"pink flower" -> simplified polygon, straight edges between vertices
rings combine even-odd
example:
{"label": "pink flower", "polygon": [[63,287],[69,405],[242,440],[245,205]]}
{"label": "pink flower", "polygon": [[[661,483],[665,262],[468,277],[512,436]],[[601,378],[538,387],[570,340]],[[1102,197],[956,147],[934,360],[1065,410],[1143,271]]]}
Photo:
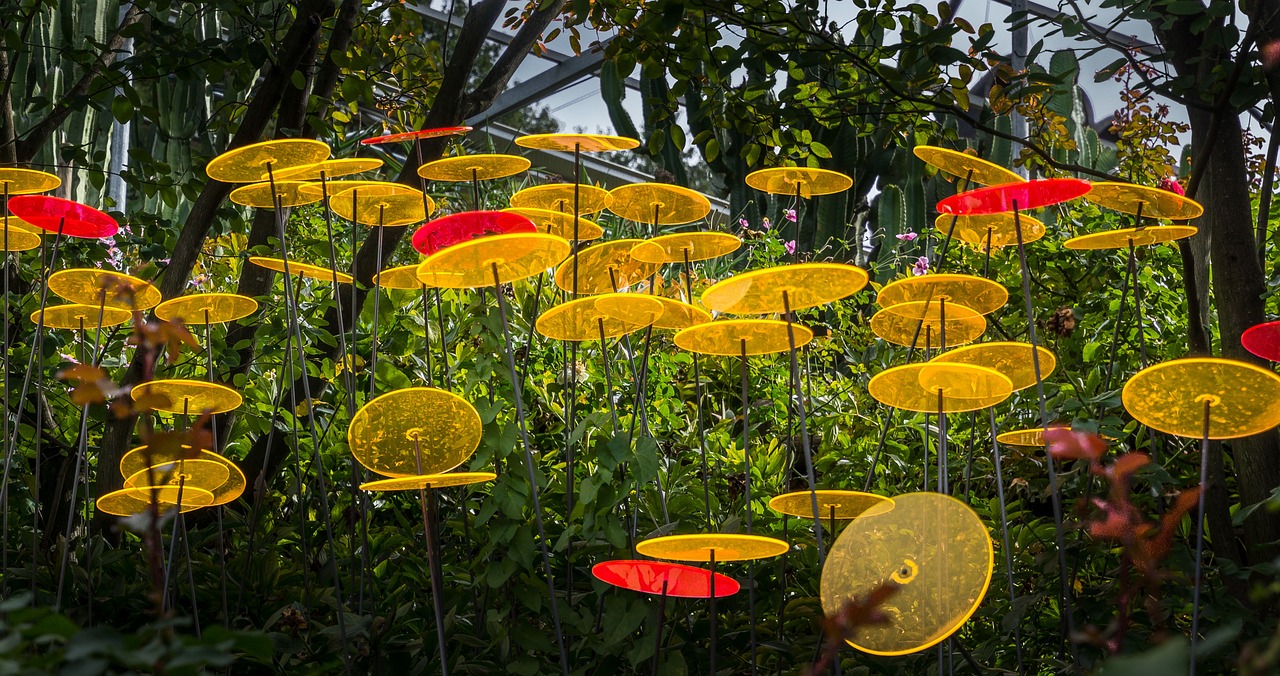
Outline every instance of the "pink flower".
{"label": "pink flower", "polygon": [[793,240],[784,243],[784,247],[789,255],[794,255],[796,251],[796,242]]}
{"label": "pink flower", "polygon": [[1185,195],[1185,190],[1181,184],[1173,176],[1167,176],[1159,182],[1159,188],[1180,195]]}
{"label": "pink flower", "polygon": [[795,209],[787,209],[784,213],[785,219],[790,222],[797,222],[797,217]]}
{"label": "pink flower", "polygon": [[914,275],[919,276],[926,275],[929,271],[929,261],[927,257],[919,257],[913,266],[912,271]]}
{"label": "pink flower", "polygon": [[749,221],[745,218],[739,218],[739,225],[744,229],[749,229]]}
{"label": "pink flower", "polygon": [[763,230],[769,230],[772,224],[768,217],[762,218],[761,226]]}
{"label": "pink flower", "polygon": [[896,238],[901,241],[905,241],[910,242],[916,240],[918,236],[918,234],[914,232],[908,232],[904,233],[898,234],[897,233]]}

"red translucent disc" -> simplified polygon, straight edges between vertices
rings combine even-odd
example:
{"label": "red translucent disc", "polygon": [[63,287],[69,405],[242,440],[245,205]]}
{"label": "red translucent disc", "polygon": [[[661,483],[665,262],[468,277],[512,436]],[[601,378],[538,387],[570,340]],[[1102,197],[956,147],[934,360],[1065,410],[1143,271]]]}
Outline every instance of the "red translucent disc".
{"label": "red translucent disc", "polygon": [[8,206],[11,213],[23,221],[46,231],[59,232],[66,236],[91,239],[110,237],[116,234],[119,228],[117,222],[108,214],[78,202],[44,195],[22,195],[9,198]]}
{"label": "red translucent disc", "polygon": [[514,213],[495,211],[469,211],[450,215],[430,221],[419,228],[412,237],[412,246],[421,253],[428,256],[436,252],[462,242],[490,235],[536,232],[536,227],[530,219]]}
{"label": "red translucent disc", "polygon": [[1248,329],[1243,333],[1241,341],[1246,350],[1259,357],[1271,361],[1280,361],[1280,320],[1256,325]]}
{"label": "red translucent disc", "polygon": [[[661,595],[666,582],[666,596],[688,598],[711,598],[710,582],[712,574],[709,570],[682,564],[648,560],[614,560],[596,564],[591,571],[595,577],[609,584],[638,592]],[[740,583],[723,574],[715,573],[715,597],[720,598],[729,596],[739,592]]]}
{"label": "red translucent disc", "polygon": [[1089,192],[1091,185],[1087,181],[1070,178],[1057,178],[999,185],[957,194],[943,200],[936,205],[939,212],[945,214],[968,215],[1002,213],[1016,210],[1023,211],[1045,207],[1078,198]]}
{"label": "red translucent disc", "polygon": [[465,134],[473,130],[471,126],[453,126],[398,133],[363,139],[359,142],[363,145],[374,145],[430,138],[434,138]]}

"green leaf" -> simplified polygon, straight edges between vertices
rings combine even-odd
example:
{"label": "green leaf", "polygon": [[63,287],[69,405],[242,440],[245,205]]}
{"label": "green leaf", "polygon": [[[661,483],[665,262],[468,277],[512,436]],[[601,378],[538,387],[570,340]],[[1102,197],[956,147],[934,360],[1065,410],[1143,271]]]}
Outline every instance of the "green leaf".
{"label": "green leaf", "polygon": [[1163,676],[1177,676],[1188,673],[1190,649],[1188,640],[1181,635],[1168,640],[1156,647],[1141,653],[1115,656],[1105,661],[1099,671],[1099,676],[1147,676],[1151,674],[1159,674]]}
{"label": "green leaf", "polygon": [[117,96],[112,100],[111,107],[112,114],[116,121],[122,124],[127,122],[132,118],[134,110],[133,104],[127,96]]}
{"label": "green leaf", "polygon": [[815,141],[809,144],[810,153],[811,152],[818,157],[828,159],[832,157],[832,153],[827,146],[819,142]]}

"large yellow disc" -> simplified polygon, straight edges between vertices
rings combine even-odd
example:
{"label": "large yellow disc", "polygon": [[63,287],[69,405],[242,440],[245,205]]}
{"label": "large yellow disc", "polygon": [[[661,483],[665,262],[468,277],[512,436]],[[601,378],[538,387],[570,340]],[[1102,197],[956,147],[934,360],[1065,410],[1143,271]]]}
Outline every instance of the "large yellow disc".
{"label": "large yellow disc", "polygon": [[986,594],[993,567],[993,546],[986,526],[970,508],[954,498],[936,493],[913,493],[895,496],[892,509],[855,518],[834,542],[823,567],[821,579],[821,601],[826,614],[837,613],[848,599],[863,598],[883,584],[895,584],[896,592],[877,608],[889,617],[889,623],[861,626],[848,642],[861,651],[879,655],[903,655],[932,647],[954,633],[974,614]]}
{"label": "large yellow disc", "polygon": [[[1019,213],[1016,225],[1013,212],[973,215],[958,215],[940,214],[935,220],[935,229],[944,235],[951,231],[953,237],[977,248],[981,251],[985,251],[988,244],[994,249],[1017,244],[1017,228],[1021,226],[1023,244],[1042,239],[1047,229],[1041,220]],[[954,217],[956,222],[952,231],[952,221]]]}
{"label": "large yellow disc", "polygon": [[222,293],[204,293],[178,297],[159,304],[155,309],[155,316],[166,321],[180,321],[189,325],[200,325],[236,321],[254,313],[258,308],[258,303],[252,298],[236,294]]}
{"label": "large yellow disc", "polygon": [[[351,284],[355,280],[351,275],[341,272],[336,272],[326,267],[308,264],[293,260],[287,262],[288,271],[289,275],[309,278],[327,282],[333,282],[336,276],[337,282],[341,284]],[[284,274],[286,265],[284,260],[279,258],[256,256],[249,256],[249,263]]]}
{"label": "large yellow disc", "polygon": [[529,160],[521,156],[500,154],[475,154],[445,158],[424,164],[418,168],[417,173],[421,177],[429,180],[451,182],[462,182],[476,180],[493,180],[516,175],[528,169],[532,165]]}
{"label": "large yellow disc", "polygon": [[[964,363],[993,369],[1010,379],[1013,392],[1028,388],[1036,384],[1034,361],[1032,357],[1033,346],[1028,343],[1014,342],[988,342],[958,348],[934,357],[932,361],[936,363]],[[1041,379],[1047,379],[1056,368],[1056,357],[1052,352],[1042,347],[1035,347],[1038,357]]]}
{"label": "large yellow disc", "polygon": [[556,236],[539,233],[516,233],[488,236],[456,244],[429,256],[418,268],[418,279],[429,286],[454,289],[489,287],[525,279],[545,271],[557,264],[570,254],[571,246],[568,241]]}
{"label": "large yellow disc", "polygon": [[497,475],[491,472],[448,472],[439,474],[399,477],[372,481],[361,484],[360,489],[370,491],[395,491],[416,490],[426,488],[434,489],[488,482],[494,480]]}
{"label": "large yellow disc", "polygon": [[541,334],[552,339],[578,342],[617,337],[636,331],[650,325],[664,313],[663,304],[655,298],[644,294],[626,293],[610,293],[576,299],[556,306],[543,313],[536,321],[536,330]]}
{"label": "large yellow disc", "polygon": [[874,376],[868,383],[868,392],[878,401],[897,409],[928,413],[951,413],[982,409],[1003,402],[1012,393],[1012,384],[1008,378],[992,369],[966,364],[938,364],[927,362],[909,364],[888,369]]}
{"label": "large yellow disc", "polygon": [[798,348],[809,343],[813,337],[812,330],[797,324],[790,324],[790,335],[787,321],[756,319],[735,319],[714,321],[693,326],[676,333],[673,339],[677,347],[692,352],[711,355],[732,356],[769,354],[788,351],[791,347],[791,338],[794,337],[794,346]]}
{"label": "large yellow disc", "polygon": [[338,194],[330,193],[329,207],[336,213],[348,220],[371,226],[400,226],[423,222],[434,209],[434,203],[417,190],[400,184],[385,183],[378,185],[356,187]]}
{"label": "large yellow disc", "polygon": [[743,241],[735,235],[717,232],[689,232],[659,236],[644,241],[633,248],[631,254],[637,260],[653,264],[691,262],[712,259],[731,253],[741,247]]}
{"label": "large yellow disc", "polygon": [[[591,295],[625,290],[649,280],[661,266],[636,260],[631,254],[632,249],[643,240],[621,239],[597,243],[582,250],[576,254],[577,294]],[[554,281],[559,288],[570,293],[574,292],[575,261],[571,256],[556,270]]]}
{"label": "large yellow disc", "polygon": [[577,218],[577,237],[574,236],[575,220],[572,213],[542,209],[510,207],[501,211],[517,214],[526,218],[533,222],[538,232],[555,235],[571,241],[590,241],[602,237],[604,233],[602,228],[595,222],[581,217]]}
{"label": "large yellow disc", "polygon": [[239,393],[227,386],[203,381],[176,379],[145,381],[131,390],[131,397],[136,401],[145,401],[152,410],[189,415],[200,415],[206,412],[216,414],[223,413],[239,407],[243,400]]}
{"label": "large yellow disc", "polygon": [[792,311],[826,304],[849,296],[861,290],[867,284],[868,274],[856,266],[834,263],[801,263],[750,271],[724,280],[708,288],[702,295],[702,306],[714,311],[736,314],[760,314],[783,313],[788,309]]}
{"label": "large yellow disc", "polygon": [[44,193],[60,187],[62,180],[55,175],[41,171],[11,167],[2,167],[0,171],[0,193],[6,193],[11,196],[18,195]]}
{"label": "large yellow disc", "polygon": [[1221,358],[1184,358],[1153,365],[1137,373],[1125,385],[1122,392],[1123,405],[1135,419],[1152,429],[1182,437],[1199,438],[1206,434],[1205,425],[1206,404],[1208,404],[1208,439],[1227,439],[1254,435],[1276,427],[1280,422],[1280,377],[1273,372],[1247,363]]}
{"label": "large yellow disc", "polygon": [[842,192],[852,187],[852,179],[842,173],[822,169],[799,167],[779,167],[755,171],[746,176],[745,181],[748,186],[766,193],[781,195],[799,196],[805,198]]}
{"label": "large yellow disc", "polygon": [[[302,189],[311,184],[298,180],[281,180],[274,183],[263,182],[245,185],[233,190],[229,197],[233,203],[256,208],[274,209],[277,198],[282,208],[301,206],[321,201],[321,195]],[[273,198],[272,190],[273,184],[275,189],[275,198]]]}
{"label": "large yellow disc", "polygon": [[381,159],[373,158],[340,158],[327,160],[314,164],[275,172],[276,181],[285,180],[317,181],[331,179],[370,171],[381,167],[384,163]]}
{"label": "large yellow disc", "polygon": [[105,328],[120,325],[130,320],[133,314],[129,311],[117,308],[93,306],[78,304],[66,304],[68,305],[49,306],[44,309],[43,322],[41,322],[41,311],[37,308],[30,316],[32,323],[51,329],[98,329],[100,314],[102,319],[101,327]]}
{"label": "large yellow disc", "polygon": [[330,157],[330,147],[321,142],[307,139],[278,139],[244,146],[230,150],[216,157],[206,165],[206,172],[211,179],[229,183],[254,183],[268,180],[270,172],[296,168],[321,162]]}
{"label": "large yellow disc", "polygon": [[965,189],[972,188],[972,184],[987,186],[1013,183],[1026,182],[1025,178],[1010,170],[976,156],[962,152],[934,146],[915,146],[912,151],[918,158],[941,171],[960,178],[968,178],[971,185]]}
{"label": "large yellow disc", "polygon": [[714,554],[716,562],[744,561],[765,559],[781,555],[789,549],[789,545],[783,541],[768,537],[742,534],[724,534],[709,533],[705,534],[676,535],[653,538],[636,543],[636,554],[667,560],[708,563]]}
{"label": "large yellow disc", "polygon": [[1141,209],[1141,216],[1157,219],[1183,221],[1198,218],[1203,214],[1203,207],[1196,201],[1187,197],[1164,189],[1117,182],[1094,182],[1090,191],[1085,195],[1085,199],[1101,206],[1124,213],[1137,215]]}
{"label": "large yellow disc", "polygon": [[639,140],[626,137],[596,134],[564,133],[550,133],[521,136],[515,139],[516,144],[524,148],[569,152],[604,152],[633,149],[639,146]]}
{"label": "large yellow disc", "polygon": [[1082,235],[1066,240],[1063,245],[1066,248],[1076,250],[1126,249],[1131,246],[1143,246],[1173,241],[1193,236],[1198,232],[1198,228],[1191,226],[1154,226],[1152,227],[1118,229]]}
{"label": "large yellow disc", "polygon": [[[525,188],[512,195],[509,201],[510,206],[516,208],[534,208],[569,213],[574,213],[575,195],[575,185],[571,183],[559,183]],[[577,184],[577,211],[578,215],[599,213],[610,205],[610,192],[596,186]]]}
{"label": "large yellow disc", "polygon": [[771,509],[787,515],[810,519],[814,518],[813,501],[815,497],[818,505],[818,517],[822,519],[853,519],[865,514],[878,514],[892,509],[894,503],[891,498],[863,492],[843,490],[818,490],[812,491],[802,490],[775,496],[770,500],[769,505]]}
{"label": "large yellow disc", "polygon": [[28,230],[18,228],[15,223],[19,220],[15,217],[8,217],[3,219],[3,224],[0,224],[0,251],[15,252],[29,251],[39,247],[41,242],[41,236]]}
{"label": "large yellow disc", "polygon": [[478,447],[482,432],[480,418],[474,407],[457,395],[436,388],[417,387],[398,390],[380,396],[368,402],[353,416],[348,429],[348,444],[357,461],[372,471],[389,477],[403,477],[445,473],[464,462]]}
{"label": "large yellow disc", "polygon": [[374,283],[383,288],[402,290],[420,290],[424,284],[417,278],[417,273],[420,263],[386,269],[374,276]]}
{"label": "large yellow disc", "polygon": [[661,302],[664,311],[653,323],[654,329],[679,330],[713,321],[710,314],[698,307],[673,299],[660,296],[649,296]]}
{"label": "large yellow disc", "polygon": [[46,231],[15,216],[6,216],[0,219],[0,223],[12,230],[28,232],[42,237]]}
{"label": "large yellow disc", "polygon": [[947,301],[948,309],[954,305],[962,305],[982,314],[988,314],[1003,306],[1008,300],[1008,291],[998,283],[982,277],[959,274],[931,274],[900,279],[884,286],[877,296],[877,303],[883,308],[914,301],[936,303],[941,300]]}
{"label": "large yellow disc", "polygon": [[944,304],[935,301],[929,303],[914,301],[885,308],[876,313],[869,322],[874,335],[892,343],[918,349],[943,349],[967,344],[981,337],[987,326],[985,318],[973,310],[964,306],[949,303],[945,304],[945,323],[943,318]]}
{"label": "large yellow disc", "polygon": [[155,448],[145,445],[133,448],[122,457],[119,467],[122,478],[128,478],[147,468],[188,460],[203,460],[216,462],[221,460],[230,461],[211,451],[205,450],[198,450],[186,444],[172,447]]}
{"label": "large yellow disc", "polygon": [[176,486],[185,477],[184,488],[195,488],[210,492],[214,498],[208,506],[216,506],[230,503],[242,495],[247,485],[244,474],[234,463],[214,453],[203,452],[198,459],[178,459],[139,470],[125,479],[125,487],[145,489],[153,486]]}
{"label": "large yellow disc", "polygon": [[149,282],[126,274],[93,268],[72,268],[53,273],[48,280],[48,289],[56,295],[73,303],[96,307],[100,305],[128,310],[144,311],[158,305],[162,299],[160,291]]}
{"label": "large yellow disc", "polygon": [[[154,494],[159,511],[163,513],[177,505],[179,490],[177,486],[165,486],[153,489],[137,488],[124,488],[104,495],[97,500],[96,507],[99,511],[116,516],[125,517],[133,516],[147,512]],[[186,513],[213,504],[214,494],[197,488],[183,488],[181,496],[181,512]]]}
{"label": "large yellow disc", "polygon": [[389,185],[388,182],[375,180],[354,180],[330,180],[322,182],[318,181],[306,183],[298,190],[309,197],[332,197],[356,189],[380,188]]}
{"label": "large yellow disc", "polygon": [[621,186],[610,191],[609,210],[622,218],[640,223],[659,226],[684,224],[703,219],[710,213],[711,206],[708,198],[694,190],[670,184],[660,183],[635,183]]}

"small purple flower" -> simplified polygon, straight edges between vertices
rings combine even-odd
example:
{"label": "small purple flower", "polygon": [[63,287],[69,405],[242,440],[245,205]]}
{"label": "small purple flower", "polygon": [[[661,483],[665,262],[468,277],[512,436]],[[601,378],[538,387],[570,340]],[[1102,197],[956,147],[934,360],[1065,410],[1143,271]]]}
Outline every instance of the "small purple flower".
{"label": "small purple flower", "polygon": [[763,230],[769,230],[772,224],[768,217],[762,218],[761,226]]}
{"label": "small purple flower", "polygon": [[896,238],[900,241],[905,241],[910,242],[915,240],[918,238],[918,234],[914,232],[909,232],[898,234],[897,233]]}
{"label": "small purple flower", "polygon": [[80,363],[77,358],[73,355],[68,353],[61,353],[58,355],[66,361],[73,364],[78,364]]}
{"label": "small purple flower", "polygon": [[913,266],[912,271],[914,275],[919,276],[927,274],[929,271],[929,261],[927,257],[919,257]]}
{"label": "small purple flower", "polygon": [[789,255],[794,255],[796,251],[796,244],[795,240],[791,240],[784,243],[784,247]]}
{"label": "small purple flower", "polygon": [[739,218],[739,225],[744,229],[749,229],[749,221],[745,218]]}
{"label": "small purple flower", "polygon": [[797,217],[795,209],[788,209],[784,211],[784,216],[786,220],[793,223],[797,221]]}

